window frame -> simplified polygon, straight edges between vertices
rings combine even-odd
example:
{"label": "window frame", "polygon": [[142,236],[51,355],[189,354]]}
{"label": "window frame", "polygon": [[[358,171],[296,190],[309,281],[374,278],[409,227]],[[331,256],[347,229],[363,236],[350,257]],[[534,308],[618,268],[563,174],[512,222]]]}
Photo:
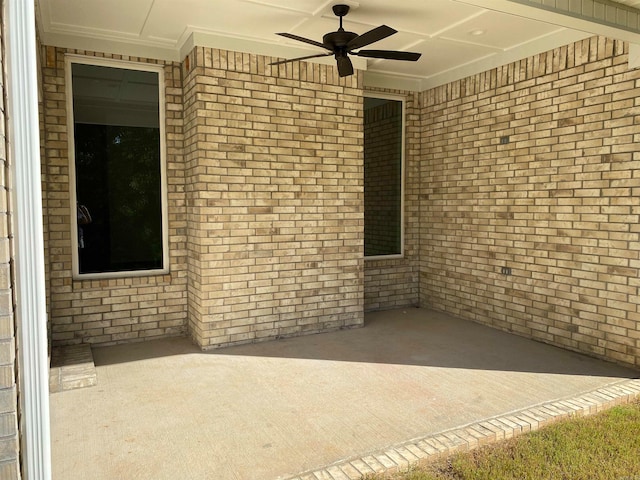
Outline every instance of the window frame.
{"label": "window frame", "polygon": [[[405,257],[405,172],[406,164],[405,159],[406,137],[406,97],[399,95],[365,90],[363,96],[363,103],[365,98],[374,98],[386,100],[392,100],[401,102],[402,111],[401,120],[401,149],[400,160],[401,164],[400,168],[401,176],[400,180],[401,184],[400,219],[400,253],[384,255],[371,255],[367,256],[363,251],[363,256],[365,261],[397,259],[401,259]],[[365,153],[363,147],[363,166]],[[363,128],[364,126],[364,108],[363,110]],[[363,183],[365,173],[363,168]],[[363,249],[364,251],[364,239],[363,241]]]}
{"label": "window frame", "polygon": [[[164,66],[145,63],[70,54],[66,54],[65,59],[65,85],[66,99],[69,176],[70,212],[72,255],[72,279],[77,280],[88,280],[163,275],[169,273],[169,247],[167,185],[165,117],[166,119]],[[73,83],[72,64],[81,64],[150,72],[156,73],[158,77],[158,90],[159,94],[158,113],[160,144],[160,180],[162,244],[163,248],[162,263],[163,267],[159,269],[135,270],[125,270],[113,272],[87,273],[80,273],[79,265],[77,211],[75,140],[75,134],[73,102]]]}

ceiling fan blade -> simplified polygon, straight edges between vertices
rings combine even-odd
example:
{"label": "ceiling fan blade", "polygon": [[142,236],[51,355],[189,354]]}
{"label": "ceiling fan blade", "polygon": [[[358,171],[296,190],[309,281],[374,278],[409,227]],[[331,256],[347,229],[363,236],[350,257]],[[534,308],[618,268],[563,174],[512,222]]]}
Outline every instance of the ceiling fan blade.
{"label": "ceiling fan blade", "polygon": [[355,38],[348,43],[346,47],[348,51],[360,48],[388,37],[398,32],[394,29],[385,25],[381,25]]}
{"label": "ceiling fan blade", "polygon": [[325,53],[312,55],[300,57],[285,60],[277,61],[269,63],[269,65],[277,65],[291,62],[309,59],[313,58],[317,58],[327,56],[333,55],[332,51],[327,53]]}
{"label": "ceiling fan blade", "polygon": [[338,56],[336,57],[339,76],[342,77],[348,76],[353,74],[354,72],[353,66],[351,60],[346,56]]}
{"label": "ceiling fan blade", "polygon": [[319,42],[292,34],[288,33],[277,33],[277,36],[278,35],[295,40],[316,46],[327,50],[332,50],[320,42]]}
{"label": "ceiling fan blade", "polygon": [[358,52],[352,52],[353,55],[364,57],[397,60],[413,61],[417,61],[421,57],[421,53],[407,52],[396,51],[380,50],[362,50]]}

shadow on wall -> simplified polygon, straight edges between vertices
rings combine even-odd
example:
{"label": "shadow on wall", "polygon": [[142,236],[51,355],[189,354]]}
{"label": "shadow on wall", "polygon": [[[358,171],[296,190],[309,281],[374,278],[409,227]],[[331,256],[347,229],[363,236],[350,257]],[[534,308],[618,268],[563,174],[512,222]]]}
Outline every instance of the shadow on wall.
{"label": "shadow on wall", "polygon": [[93,348],[96,366],[138,361],[147,359],[177,355],[241,356],[407,365],[467,369],[635,378],[640,377],[640,372],[520,337],[485,326],[426,309],[410,308],[367,314],[365,328],[325,333],[220,349],[203,352],[184,337],[168,338],[140,343]]}

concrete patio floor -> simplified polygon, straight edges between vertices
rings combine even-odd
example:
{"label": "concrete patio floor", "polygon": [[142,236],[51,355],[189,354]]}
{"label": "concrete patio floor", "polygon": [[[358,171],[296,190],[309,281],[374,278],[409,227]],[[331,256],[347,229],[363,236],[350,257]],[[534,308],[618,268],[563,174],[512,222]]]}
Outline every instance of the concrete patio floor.
{"label": "concrete patio floor", "polygon": [[509,414],[563,399],[576,399],[566,405],[579,405],[592,391],[606,387],[626,392],[640,391],[637,372],[428,310],[410,308],[367,314],[365,328],[321,334],[203,352],[183,337],[92,349],[97,370],[97,386],[51,394],[53,478],[57,480],[174,479],[251,480],[349,478],[387,462],[409,442],[501,416],[508,425]]}

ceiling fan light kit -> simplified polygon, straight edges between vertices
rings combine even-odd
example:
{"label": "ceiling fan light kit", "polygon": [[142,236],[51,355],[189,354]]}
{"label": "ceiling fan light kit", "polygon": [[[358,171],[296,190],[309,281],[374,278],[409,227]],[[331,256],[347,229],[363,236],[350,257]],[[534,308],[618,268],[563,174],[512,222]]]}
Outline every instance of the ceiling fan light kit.
{"label": "ceiling fan light kit", "polygon": [[393,28],[382,25],[360,35],[353,32],[345,31],[343,27],[343,18],[349,11],[349,5],[339,4],[332,7],[334,14],[339,17],[340,23],[338,30],[324,35],[321,43],[316,41],[288,33],[278,33],[277,35],[319,47],[329,51],[328,52],[289,59],[270,63],[270,65],[277,65],[296,61],[333,55],[336,60],[339,76],[344,77],[354,74],[354,70],[349,55],[359,56],[369,58],[410,61],[416,61],[421,57],[420,53],[385,50],[358,50],[364,47],[397,33]]}

